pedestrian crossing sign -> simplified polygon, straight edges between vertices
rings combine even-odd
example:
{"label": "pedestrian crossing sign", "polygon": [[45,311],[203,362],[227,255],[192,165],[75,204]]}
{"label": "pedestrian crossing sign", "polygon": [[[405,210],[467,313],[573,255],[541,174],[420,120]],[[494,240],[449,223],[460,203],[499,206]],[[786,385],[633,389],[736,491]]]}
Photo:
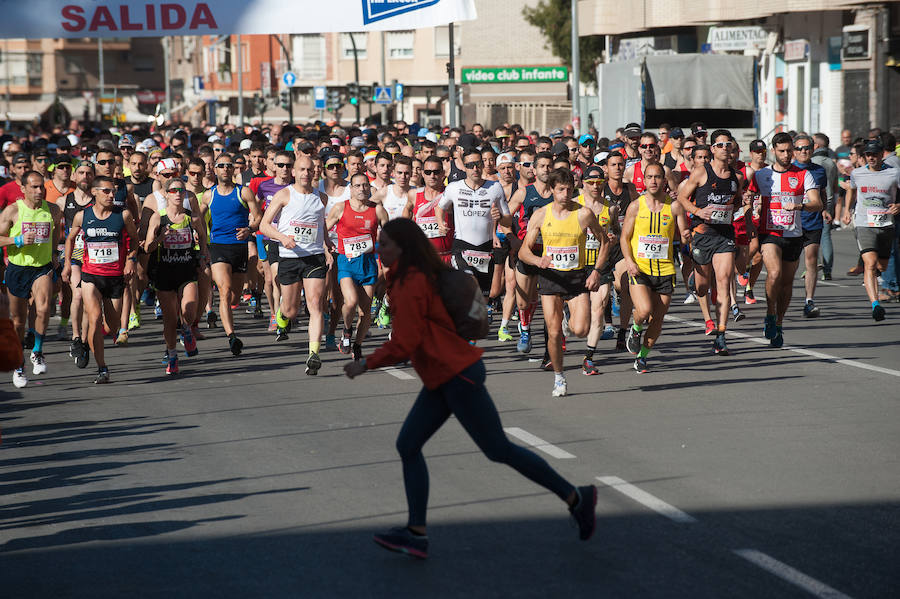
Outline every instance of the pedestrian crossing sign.
{"label": "pedestrian crossing sign", "polygon": [[375,102],[379,104],[390,104],[393,102],[392,91],[391,87],[376,87],[375,92]]}

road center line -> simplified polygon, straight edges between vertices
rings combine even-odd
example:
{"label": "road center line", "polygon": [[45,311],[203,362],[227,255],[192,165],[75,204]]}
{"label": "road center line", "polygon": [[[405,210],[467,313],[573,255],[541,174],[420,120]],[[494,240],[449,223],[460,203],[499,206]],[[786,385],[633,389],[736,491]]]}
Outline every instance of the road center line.
{"label": "road center line", "polygon": [[683,523],[696,523],[697,519],[666,502],[616,476],[604,476],[600,477],[596,477],[597,480],[654,511],[676,522]]}
{"label": "road center line", "polygon": [[[900,371],[865,363],[860,361],[841,358],[836,356],[796,346],[788,345],[784,345],[781,349],[822,360],[893,376],[900,377]],[[737,331],[729,330],[728,335],[734,337],[751,341],[763,345],[769,345],[769,340],[759,337]],[[673,315],[666,315],[664,319],[683,324],[699,328],[705,327],[704,323],[682,318]]]}
{"label": "road center line", "polygon": [[738,549],[732,551],[746,560],[780,578],[804,590],[817,597],[824,599],[850,599],[850,597],[807,575],[781,562],[762,552],[752,549]]}
{"label": "road center line", "polygon": [[404,371],[392,366],[384,367],[381,370],[401,380],[414,380],[415,377]]}
{"label": "road center line", "polygon": [[558,459],[574,459],[576,456],[520,428],[514,427],[504,428],[506,433],[522,441],[530,446],[551,456]]}

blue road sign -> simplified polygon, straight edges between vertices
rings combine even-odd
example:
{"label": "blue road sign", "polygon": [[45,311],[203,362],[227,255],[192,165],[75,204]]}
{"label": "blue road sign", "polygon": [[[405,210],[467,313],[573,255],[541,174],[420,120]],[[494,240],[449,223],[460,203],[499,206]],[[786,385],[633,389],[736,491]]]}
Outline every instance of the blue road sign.
{"label": "blue road sign", "polygon": [[286,71],[283,75],[282,80],[286,87],[292,87],[297,79],[296,74],[290,71]]}
{"label": "blue road sign", "polygon": [[393,102],[392,91],[391,87],[376,87],[375,92],[375,103],[382,104],[390,104]]}
{"label": "blue road sign", "polygon": [[394,98],[397,102],[404,100],[404,85],[401,83],[396,83],[395,88]]}
{"label": "blue road sign", "polygon": [[327,88],[324,86],[315,86],[313,92],[314,90],[314,110],[325,110],[327,102]]}

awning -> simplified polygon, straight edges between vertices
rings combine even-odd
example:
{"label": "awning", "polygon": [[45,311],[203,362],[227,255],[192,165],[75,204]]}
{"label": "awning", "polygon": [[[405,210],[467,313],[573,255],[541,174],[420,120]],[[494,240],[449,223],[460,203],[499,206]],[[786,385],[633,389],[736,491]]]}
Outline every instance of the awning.
{"label": "awning", "polygon": [[645,108],[661,110],[674,109],[718,109],[751,111],[755,109],[754,82],[754,58],[745,56],[698,54],[646,56]]}

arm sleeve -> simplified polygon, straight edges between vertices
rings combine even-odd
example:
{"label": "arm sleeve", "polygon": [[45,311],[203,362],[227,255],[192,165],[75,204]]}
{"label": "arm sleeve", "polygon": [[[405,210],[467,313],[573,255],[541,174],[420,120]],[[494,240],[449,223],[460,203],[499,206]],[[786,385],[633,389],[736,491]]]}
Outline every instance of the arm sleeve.
{"label": "arm sleeve", "polygon": [[426,317],[429,295],[426,287],[428,283],[423,274],[409,274],[405,281],[390,290],[393,320],[392,325],[393,332],[390,339],[366,359],[367,369],[374,369],[395,364],[408,359],[421,342],[424,329],[423,323]]}

